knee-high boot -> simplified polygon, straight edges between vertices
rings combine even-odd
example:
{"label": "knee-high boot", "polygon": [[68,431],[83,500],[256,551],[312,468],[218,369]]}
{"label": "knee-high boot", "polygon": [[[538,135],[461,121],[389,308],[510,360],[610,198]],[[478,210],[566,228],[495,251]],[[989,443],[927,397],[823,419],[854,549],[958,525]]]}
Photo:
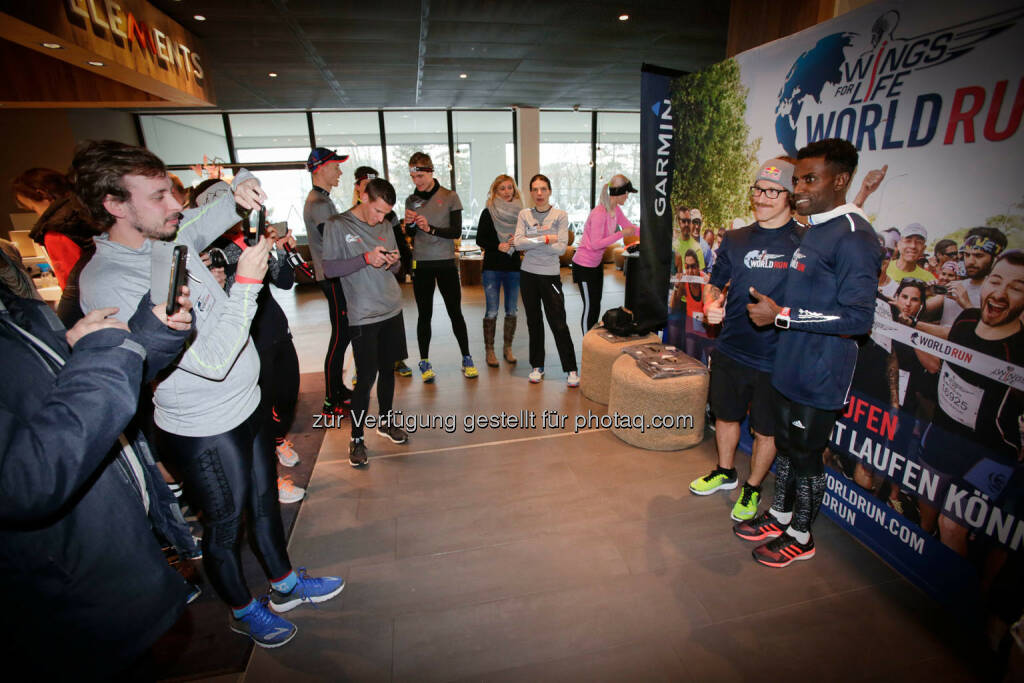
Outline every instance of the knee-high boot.
{"label": "knee-high boot", "polygon": [[494,351],[494,341],[496,330],[496,318],[485,318],[483,320],[483,333],[485,345],[486,359],[486,364],[491,367],[498,367],[499,363]]}
{"label": "knee-high boot", "polygon": [[504,327],[503,352],[504,358],[508,363],[513,364],[517,363],[517,358],[513,354],[511,350],[512,343],[517,325],[517,316],[504,316]]}

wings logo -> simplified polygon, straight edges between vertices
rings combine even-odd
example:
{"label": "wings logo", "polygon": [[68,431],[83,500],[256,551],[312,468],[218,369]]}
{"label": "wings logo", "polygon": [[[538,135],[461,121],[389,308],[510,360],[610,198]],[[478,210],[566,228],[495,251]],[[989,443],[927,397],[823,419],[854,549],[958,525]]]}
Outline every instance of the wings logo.
{"label": "wings logo", "polygon": [[356,235],[352,234],[345,234],[345,241],[348,243],[353,243],[362,242],[361,238]]}
{"label": "wings logo", "polygon": [[[1019,7],[910,37],[899,33],[900,11],[890,10],[876,18],[867,36],[854,32],[833,33],[822,38],[812,47],[800,55],[792,65],[779,92],[775,123],[776,138],[788,154],[795,156],[800,145],[831,137],[843,137],[862,150],[909,148],[930,144],[940,129],[940,116],[948,115],[942,144],[952,144],[961,128],[963,142],[974,142],[974,117],[981,118],[986,98],[985,88],[972,85],[958,88],[952,95],[952,106],[943,103],[943,93],[921,93],[914,102],[899,99],[901,94],[920,72],[941,67],[980,48],[985,42],[1012,28],[1024,15],[1024,8]],[[1012,103],[1024,95],[1024,79],[1019,83],[1017,97],[1007,96],[1008,81],[998,81],[988,102],[983,132],[985,139],[996,142],[1010,138],[1020,125],[1021,115]],[[1007,121],[1003,130],[997,130],[998,121]],[[1002,108],[1014,110],[1000,114]]]}
{"label": "wings logo", "polygon": [[805,256],[798,248],[794,253],[789,264],[789,268],[802,272],[805,270],[806,266],[805,264],[800,262]]}
{"label": "wings logo", "polygon": [[774,269],[785,269],[788,265],[787,261],[779,261],[776,259],[782,259],[785,254],[770,254],[765,250],[750,250],[744,257],[744,264],[746,268],[751,269],[759,268]]}

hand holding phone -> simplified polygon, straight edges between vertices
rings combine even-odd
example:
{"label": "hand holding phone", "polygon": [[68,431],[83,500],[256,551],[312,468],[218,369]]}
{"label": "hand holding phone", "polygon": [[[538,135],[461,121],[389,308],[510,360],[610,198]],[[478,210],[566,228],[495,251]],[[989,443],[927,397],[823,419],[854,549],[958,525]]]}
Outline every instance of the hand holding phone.
{"label": "hand holding phone", "polygon": [[181,305],[179,299],[187,283],[187,262],[188,248],[184,245],[175,245],[172,254],[172,260],[165,306],[166,316],[172,316],[178,311]]}
{"label": "hand holding phone", "polygon": [[266,209],[265,205],[260,205],[254,221],[251,214],[245,226],[245,241],[248,247],[255,246],[266,229]]}

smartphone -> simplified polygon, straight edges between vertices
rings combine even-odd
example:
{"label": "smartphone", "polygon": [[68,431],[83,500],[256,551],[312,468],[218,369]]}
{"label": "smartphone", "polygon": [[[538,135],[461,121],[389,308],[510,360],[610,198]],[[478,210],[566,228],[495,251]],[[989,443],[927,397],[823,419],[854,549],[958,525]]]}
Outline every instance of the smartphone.
{"label": "smartphone", "polygon": [[266,226],[266,209],[265,205],[261,205],[258,211],[256,220],[254,221],[251,214],[245,228],[245,241],[248,246],[255,246],[258,242],[261,235],[265,232]]}
{"label": "smartphone", "polygon": [[178,311],[180,307],[178,300],[182,289],[187,284],[187,258],[188,250],[186,245],[175,245],[172,253],[171,268],[169,279],[169,287],[165,307],[165,311],[169,317]]}

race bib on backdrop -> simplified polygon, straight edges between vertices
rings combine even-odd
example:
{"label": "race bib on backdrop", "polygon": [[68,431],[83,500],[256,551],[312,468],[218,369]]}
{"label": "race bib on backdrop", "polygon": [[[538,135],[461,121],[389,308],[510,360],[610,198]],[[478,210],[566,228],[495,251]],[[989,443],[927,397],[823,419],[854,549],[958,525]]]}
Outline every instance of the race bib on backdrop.
{"label": "race bib on backdrop", "polygon": [[975,386],[964,380],[950,368],[948,364],[943,362],[939,378],[939,387],[938,396],[940,407],[951,418],[971,429],[975,429],[978,413],[984,392],[982,388]]}

